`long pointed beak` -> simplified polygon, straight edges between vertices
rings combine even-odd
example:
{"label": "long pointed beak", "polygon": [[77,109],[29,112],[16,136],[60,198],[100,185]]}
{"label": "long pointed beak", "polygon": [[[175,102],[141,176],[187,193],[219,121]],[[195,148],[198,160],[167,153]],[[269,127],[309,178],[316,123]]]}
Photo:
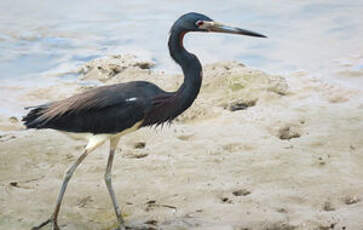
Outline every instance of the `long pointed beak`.
{"label": "long pointed beak", "polygon": [[244,35],[258,37],[267,38],[267,36],[251,31],[227,25],[213,21],[204,21],[203,25],[200,26],[201,29],[204,29],[208,31],[208,32],[212,32],[227,33]]}

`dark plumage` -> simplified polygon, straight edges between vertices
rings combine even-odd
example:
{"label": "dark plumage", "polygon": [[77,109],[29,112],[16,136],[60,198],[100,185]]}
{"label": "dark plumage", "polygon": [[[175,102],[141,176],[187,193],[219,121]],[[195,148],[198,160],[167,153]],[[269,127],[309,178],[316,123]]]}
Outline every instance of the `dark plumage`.
{"label": "dark plumage", "polygon": [[180,17],[171,28],[168,44],[171,57],[181,66],[184,76],[184,82],[176,92],[165,92],[153,83],[142,81],[137,81],[99,87],[66,99],[42,105],[31,107],[31,111],[22,119],[26,127],[40,129],[47,128],[76,133],[85,133],[89,141],[83,153],[67,172],[57,199],[56,207],[53,214],[49,219],[33,229],[39,229],[51,222],[53,229],[58,229],[57,218],[65,190],[73,173],[87,155],[108,139],[110,139],[110,152],[105,177],[106,185],[113,203],[118,221],[119,229],[125,229],[124,222],[113,191],[111,181],[111,171],[114,153],[120,138],[127,131],[132,131],[144,126],[158,125],[171,121],[192,105],[198,94],[202,83],[202,67],[197,57],[184,49],[183,42],[184,35],[189,31],[212,32],[220,32],[238,34],[260,37],[266,37],[260,34],[234,27],[227,26],[216,22],[204,15],[197,13],[189,13]]}
{"label": "dark plumage", "polygon": [[66,99],[37,107],[31,110],[28,115],[24,117],[25,125],[29,128],[35,128],[39,129],[46,128],[50,128],[70,132],[75,132],[80,133],[84,132],[96,134],[105,133],[115,134],[134,125],[135,123],[144,119],[147,113],[149,113],[152,107],[152,101],[155,95],[168,95],[159,88],[160,87],[148,82],[138,81],[132,82],[100,87],[91,90],[81,94],[76,95]]}

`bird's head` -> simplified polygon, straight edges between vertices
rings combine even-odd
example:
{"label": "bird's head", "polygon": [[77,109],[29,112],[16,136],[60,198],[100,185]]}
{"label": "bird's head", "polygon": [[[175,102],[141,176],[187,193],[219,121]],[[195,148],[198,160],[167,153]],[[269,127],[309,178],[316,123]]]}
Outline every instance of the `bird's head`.
{"label": "bird's head", "polygon": [[266,37],[266,36],[255,32],[223,24],[215,21],[208,17],[204,15],[199,13],[192,12],[183,15],[179,18],[177,20],[173,25],[170,32],[186,32],[193,31],[206,32],[210,32],[227,33],[244,35],[258,37]]}

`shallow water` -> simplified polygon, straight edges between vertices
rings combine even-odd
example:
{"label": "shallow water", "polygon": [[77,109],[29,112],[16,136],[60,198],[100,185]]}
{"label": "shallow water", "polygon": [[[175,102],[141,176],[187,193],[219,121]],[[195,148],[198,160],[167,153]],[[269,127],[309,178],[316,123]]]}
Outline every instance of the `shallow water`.
{"label": "shallow water", "polygon": [[[270,39],[260,39],[231,35],[196,33],[186,37],[184,46],[198,55],[203,64],[228,60],[236,60],[271,73],[283,74],[302,70],[328,81],[338,81],[351,87],[360,87],[363,82],[363,0],[340,1],[336,0],[326,1],[320,0],[293,1],[289,0],[269,1],[231,1],[227,4],[223,1],[168,1],[164,0],[150,1],[141,0],[137,1],[84,1],[60,1],[50,0],[46,1],[2,0],[0,4],[0,85],[30,87],[34,84],[52,84],[53,78],[41,78],[41,76],[58,75],[66,75],[83,63],[106,54],[133,53],[142,57],[151,59],[157,63],[155,68],[173,72],[179,71],[178,67],[170,60],[166,44],[169,28],[178,16],[186,12],[195,11],[204,13],[218,21],[236,25],[267,35]],[[15,104],[10,99],[0,102],[1,112],[9,111],[9,103]],[[8,96],[17,91],[1,89],[0,96]]]}

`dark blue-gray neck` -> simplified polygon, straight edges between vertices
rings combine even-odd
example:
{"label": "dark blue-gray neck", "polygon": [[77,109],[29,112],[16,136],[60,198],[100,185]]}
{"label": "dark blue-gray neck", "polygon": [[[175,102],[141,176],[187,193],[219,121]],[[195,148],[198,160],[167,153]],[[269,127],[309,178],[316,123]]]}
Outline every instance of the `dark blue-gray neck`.
{"label": "dark blue-gray neck", "polygon": [[183,47],[183,41],[184,35],[188,32],[181,29],[180,30],[173,28],[175,29],[171,31],[168,43],[169,49],[170,54],[174,61],[180,65],[183,71],[184,77],[184,81],[180,88],[176,91],[176,96],[180,97],[182,109],[187,109],[193,102],[197,96],[199,92],[201,86],[202,80],[202,67],[200,62],[194,54],[190,53]]}

